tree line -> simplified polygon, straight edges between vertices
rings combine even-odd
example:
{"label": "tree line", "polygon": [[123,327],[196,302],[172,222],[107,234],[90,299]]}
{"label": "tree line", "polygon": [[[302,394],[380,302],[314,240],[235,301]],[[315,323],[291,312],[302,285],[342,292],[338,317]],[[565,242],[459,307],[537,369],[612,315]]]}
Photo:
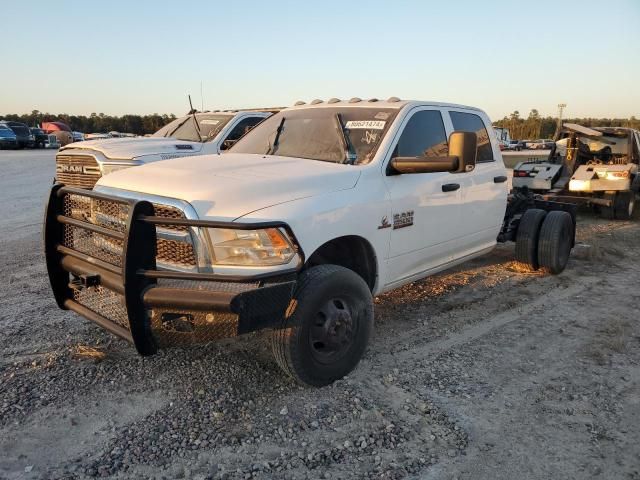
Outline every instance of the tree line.
{"label": "tree line", "polygon": [[[511,138],[521,140],[529,139],[532,140],[543,138],[547,138],[552,139],[556,131],[558,121],[558,117],[544,117],[540,116],[538,110],[532,109],[526,119],[522,118],[517,110],[500,120],[493,123],[498,127],[508,128],[510,133]],[[574,123],[589,127],[626,127],[640,130],[640,119],[633,116],[627,119],[621,118],[572,118],[563,119],[563,123]]]}
{"label": "tree line", "polygon": [[54,114],[44,113],[34,110],[28,114],[9,114],[0,116],[0,119],[22,122],[30,126],[40,126],[42,122],[55,121],[60,121],[66,124],[74,131],[79,131],[85,133],[104,133],[112,131],[142,135],[154,133],[162,127],[176,118],[173,114],[128,115],[118,116],[105,115],[104,113],[92,113],[88,116],[82,115]]}
{"label": "tree line", "polygon": [[[44,121],[60,121],[70,126],[72,130],[87,133],[107,132],[115,131],[140,135],[151,134],[177,117],[172,114],[162,114],[113,116],[102,113],[92,113],[88,116],[80,115],[56,114],[44,113],[34,110],[28,114],[8,114],[0,117],[2,119],[22,122],[30,126],[40,125]],[[495,126],[508,128],[512,139],[526,139],[553,138],[557,125],[557,118],[548,116],[544,117],[540,116],[538,110],[532,109],[526,119],[522,118],[517,110],[500,120],[495,122]],[[582,118],[564,119],[563,122],[580,124],[586,126],[599,126],[628,127],[640,130],[640,120],[633,116],[627,119],[613,118]]]}

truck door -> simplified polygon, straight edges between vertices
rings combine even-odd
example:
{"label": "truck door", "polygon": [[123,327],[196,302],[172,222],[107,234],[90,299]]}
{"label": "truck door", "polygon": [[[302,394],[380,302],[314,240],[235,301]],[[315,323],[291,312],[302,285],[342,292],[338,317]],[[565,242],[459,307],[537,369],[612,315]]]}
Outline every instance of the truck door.
{"label": "truck door", "polygon": [[462,258],[495,245],[497,236],[501,227],[505,211],[508,186],[506,171],[503,164],[498,146],[492,144],[488,133],[490,124],[487,116],[461,110],[449,109],[449,119],[445,118],[445,123],[451,122],[449,128],[453,131],[475,132],[478,140],[476,163],[474,171],[460,174],[456,177],[461,186],[460,190],[461,200],[460,221],[456,226],[456,236],[459,240],[455,256]]}
{"label": "truck door", "polygon": [[446,172],[407,174],[395,175],[387,169],[392,157],[446,156],[448,152],[447,137],[441,111],[437,109],[431,109],[419,107],[411,111],[403,121],[391,153],[384,166],[385,181],[392,208],[392,217],[388,222],[391,233],[388,263],[389,273],[388,285],[401,284],[424,272],[445,264],[452,260],[456,241],[455,234],[460,218],[461,195],[458,187],[459,175]]}

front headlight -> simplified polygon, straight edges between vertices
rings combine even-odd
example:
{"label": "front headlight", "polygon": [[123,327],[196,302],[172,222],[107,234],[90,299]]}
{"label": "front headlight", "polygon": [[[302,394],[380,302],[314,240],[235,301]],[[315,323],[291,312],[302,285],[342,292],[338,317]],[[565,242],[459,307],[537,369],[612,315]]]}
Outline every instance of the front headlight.
{"label": "front headlight", "polygon": [[276,228],[272,228],[257,230],[237,230],[212,228],[208,230],[211,237],[213,265],[242,266],[270,266],[283,265],[289,263],[296,253],[291,241],[282,231]]}

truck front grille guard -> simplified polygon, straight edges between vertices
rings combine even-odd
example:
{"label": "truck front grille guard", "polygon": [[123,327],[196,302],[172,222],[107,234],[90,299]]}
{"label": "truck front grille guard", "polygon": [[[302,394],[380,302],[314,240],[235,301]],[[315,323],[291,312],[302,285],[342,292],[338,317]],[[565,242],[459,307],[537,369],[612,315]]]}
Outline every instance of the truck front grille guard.
{"label": "truck front grille guard", "polygon": [[[162,217],[156,216],[154,205],[146,200],[132,200],[57,184],[52,187],[45,214],[44,243],[47,268],[54,296],[59,307],[73,311],[96,323],[112,333],[133,343],[140,354],[149,355],[166,346],[204,342],[279,325],[289,305],[295,284],[295,275],[304,263],[303,254],[289,226],[282,222],[238,223]],[[209,273],[158,270],[156,266],[157,246],[157,228],[186,228],[190,227],[220,228],[249,230],[267,228],[279,228],[285,230],[292,240],[301,260],[296,267],[272,273],[247,276],[234,276]]]}

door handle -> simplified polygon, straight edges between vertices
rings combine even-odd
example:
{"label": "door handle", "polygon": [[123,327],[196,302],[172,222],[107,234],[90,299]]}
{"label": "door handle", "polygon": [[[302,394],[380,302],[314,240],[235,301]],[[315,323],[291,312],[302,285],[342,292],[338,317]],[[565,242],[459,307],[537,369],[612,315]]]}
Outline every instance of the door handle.
{"label": "door handle", "polygon": [[497,176],[493,178],[494,183],[502,183],[507,181],[507,176]]}
{"label": "door handle", "polygon": [[443,184],[442,187],[442,191],[445,192],[450,192],[458,190],[460,188],[460,184],[455,183],[452,183],[448,184]]}

